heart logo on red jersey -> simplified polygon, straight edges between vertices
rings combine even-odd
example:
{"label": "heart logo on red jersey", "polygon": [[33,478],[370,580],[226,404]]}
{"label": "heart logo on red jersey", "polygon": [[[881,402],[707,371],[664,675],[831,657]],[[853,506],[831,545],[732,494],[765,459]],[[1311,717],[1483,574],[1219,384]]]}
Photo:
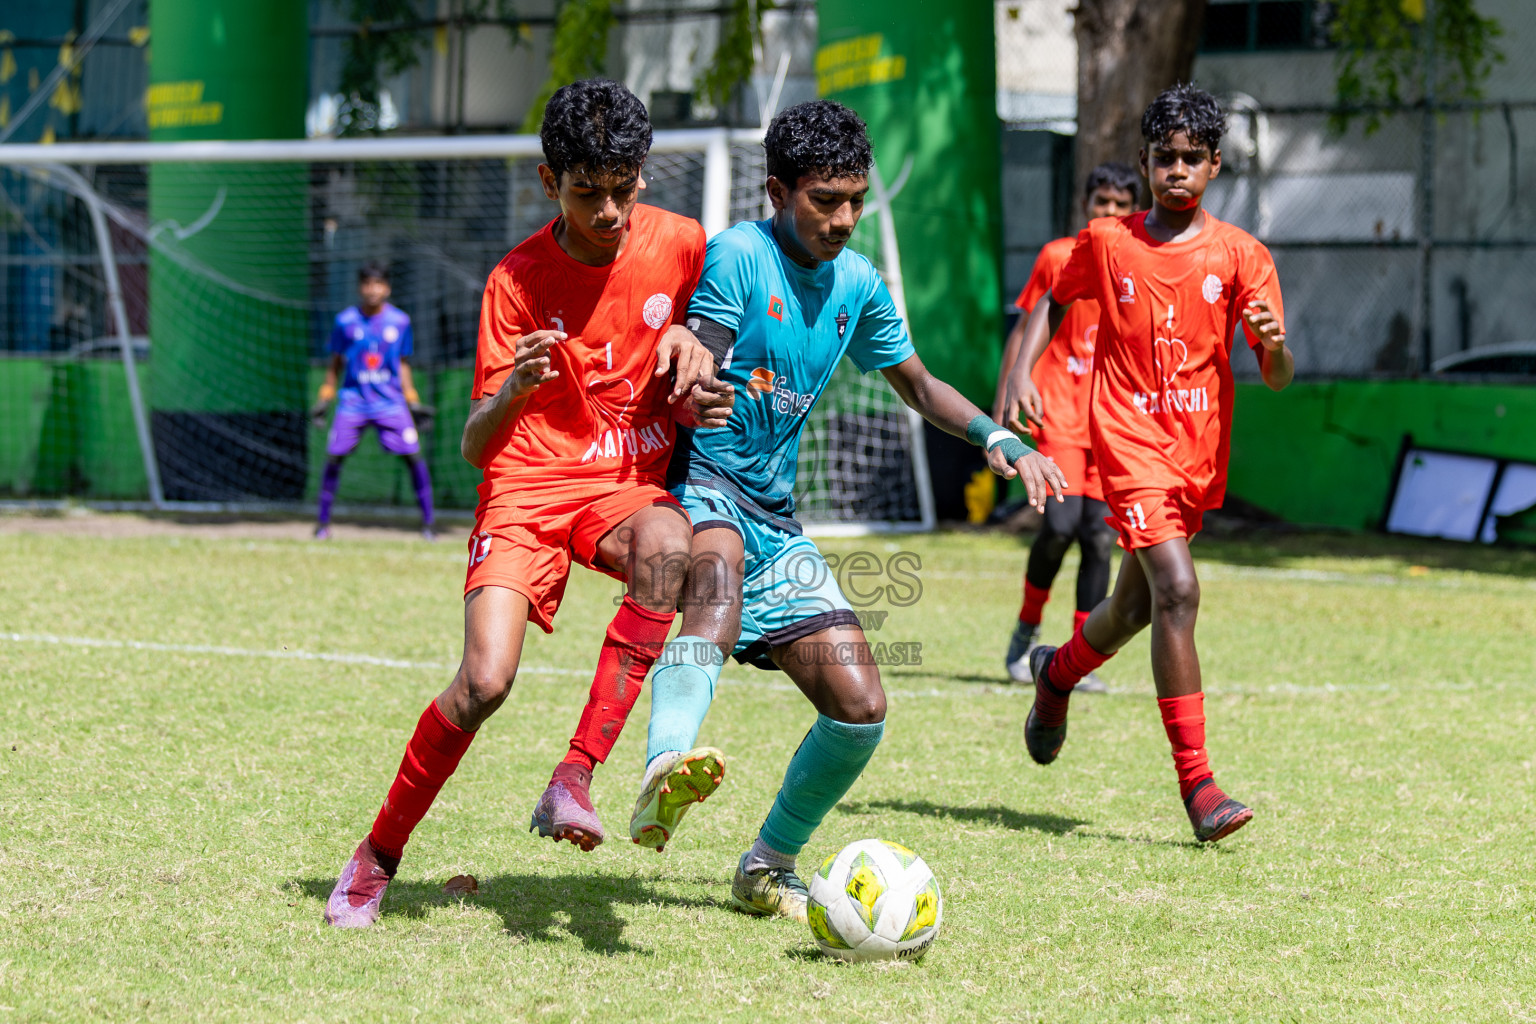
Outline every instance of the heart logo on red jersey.
{"label": "heart logo on red jersey", "polygon": [[[1162,375],[1162,383],[1165,388],[1169,386],[1187,362],[1188,350],[1186,343],[1179,338],[1167,339],[1158,336],[1154,342],[1154,361]],[[1178,363],[1172,366],[1175,355]],[[1168,352],[1164,354],[1165,347]]]}

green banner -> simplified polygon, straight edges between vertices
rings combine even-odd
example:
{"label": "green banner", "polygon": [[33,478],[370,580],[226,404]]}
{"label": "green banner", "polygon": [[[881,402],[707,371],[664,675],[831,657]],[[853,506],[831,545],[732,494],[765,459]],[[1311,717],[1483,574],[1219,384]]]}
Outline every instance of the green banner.
{"label": "green banner", "polygon": [[[152,164],[150,176],[150,226],[157,240],[150,262],[150,395],[157,449],[167,498],[187,500],[300,497],[304,489],[306,372],[311,343],[308,310],[308,167],[301,164]],[[302,138],[307,97],[308,5],[304,0],[156,0],[151,6],[151,81],[145,107],[153,141]]]}
{"label": "green banner", "polygon": [[[894,193],[890,206],[908,317],[918,352],[933,372],[986,409],[990,407],[1001,350],[1000,126],[997,117],[993,5],[973,2],[937,5],[928,0],[821,0],[818,6],[819,40],[816,69],[820,94],[856,109],[869,125],[882,190]],[[891,280],[886,249],[877,232],[861,227],[855,247],[878,262]]]}

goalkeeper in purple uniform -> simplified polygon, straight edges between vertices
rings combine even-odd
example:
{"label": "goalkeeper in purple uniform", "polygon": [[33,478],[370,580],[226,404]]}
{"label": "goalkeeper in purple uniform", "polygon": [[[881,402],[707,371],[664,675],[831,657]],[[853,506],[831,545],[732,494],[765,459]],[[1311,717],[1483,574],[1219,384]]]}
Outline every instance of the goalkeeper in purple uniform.
{"label": "goalkeeper in purple uniform", "polygon": [[343,460],[355,450],[365,427],[374,426],[384,451],[402,457],[408,467],[422,517],[422,533],[427,540],[435,539],[431,483],[427,465],[420,452],[417,424],[427,425],[435,410],[420,403],[407,360],[414,350],[410,316],[387,302],[391,292],[387,269],[376,263],[367,263],[358,272],[359,303],[337,314],[328,345],[330,363],[310,418],[322,429],[333,401],[338,406],[330,427],[318,508],[317,539],[328,539],[331,509],[337,492]]}

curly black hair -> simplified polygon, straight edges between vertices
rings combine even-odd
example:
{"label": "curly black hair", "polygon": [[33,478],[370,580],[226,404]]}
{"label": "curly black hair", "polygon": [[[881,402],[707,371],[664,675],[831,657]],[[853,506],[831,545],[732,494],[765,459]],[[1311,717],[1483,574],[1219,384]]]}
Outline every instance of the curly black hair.
{"label": "curly black hair", "polygon": [[1096,189],[1105,187],[1118,191],[1129,192],[1133,197],[1138,194],[1141,181],[1139,172],[1128,164],[1117,162],[1105,162],[1095,167],[1087,176],[1084,188],[1084,198],[1091,198]]}
{"label": "curly black hair", "polygon": [[653,132],[645,107],[633,93],[620,83],[604,79],[589,79],[565,85],[554,93],[546,105],[540,135],[546,163],[559,179],[562,174],[579,169],[590,174],[637,172],[645,160],[652,144]]}
{"label": "curly black hair", "polygon": [[380,280],[386,284],[390,283],[390,274],[388,266],[378,261],[368,261],[361,266],[358,271],[358,283],[372,279]]}
{"label": "curly black hair", "polygon": [[865,123],[854,111],[834,101],[814,100],[792,106],[775,116],[768,127],[764,140],[767,173],[793,189],[803,175],[813,172],[832,177],[867,175],[874,158]]}
{"label": "curly black hair", "polygon": [[1205,146],[1214,154],[1226,129],[1226,114],[1214,96],[1191,83],[1179,83],[1165,90],[1146,108],[1141,121],[1141,131],[1144,139],[1150,144],[1166,144],[1176,132],[1184,132],[1191,141]]}

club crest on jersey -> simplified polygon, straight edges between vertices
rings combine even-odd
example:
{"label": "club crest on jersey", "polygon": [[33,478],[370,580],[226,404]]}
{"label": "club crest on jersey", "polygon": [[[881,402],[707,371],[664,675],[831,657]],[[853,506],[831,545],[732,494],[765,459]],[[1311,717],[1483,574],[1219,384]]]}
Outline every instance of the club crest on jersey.
{"label": "club crest on jersey", "polygon": [[837,327],[837,335],[840,341],[843,338],[850,319],[846,305],[840,305],[839,310],[835,318],[835,322]]}
{"label": "club crest on jersey", "polygon": [[784,311],[784,305],[783,300],[776,296],[771,295],[767,311],[768,316],[782,323]]}
{"label": "club crest on jersey", "polygon": [[1208,304],[1215,304],[1222,295],[1223,286],[1220,278],[1213,274],[1208,274],[1204,279],[1201,290],[1202,296]]}
{"label": "club crest on jersey", "polygon": [[1121,293],[1118,300],[1123,303],[1131,303],[1136,301],[1135,285],[1132,276],[1128,274],[1121,277],[1120,281]]}
{"label": "club crest on jersey", "polygon": [[399,331],[397,327],[393,325],[388,325],[383,329],[382,334],[383,340],[387,343],[393,343],[399,338]]}
{"label": "club crest on jersey", "polygon": [[643,306],[642,315],[644,322],[653,329],[660,329],[668,323],[672,314],[673,306],[671,298],[663,293],[656,293],[647,299]]}

